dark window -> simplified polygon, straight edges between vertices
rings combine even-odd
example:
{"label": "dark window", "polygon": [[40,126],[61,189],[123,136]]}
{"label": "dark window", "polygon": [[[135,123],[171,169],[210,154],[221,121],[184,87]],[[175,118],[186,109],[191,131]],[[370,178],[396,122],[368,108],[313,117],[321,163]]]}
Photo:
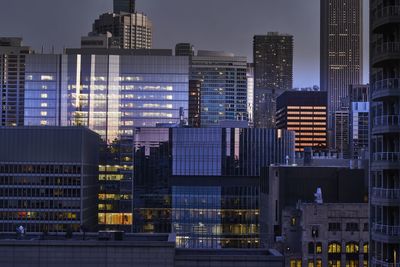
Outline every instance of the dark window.
{"label": "dark window", "polygon": [[329,223],[328,227],[328,231],[341,231],[341,223],[335,222],[333,223]]}
{"label": "dark window", "polygon": [[351,223],[347,223],[346,226],[346,231],[352,231],[350,232],[359,231],[359,227],[358,223],[353,223],[353,222]]}

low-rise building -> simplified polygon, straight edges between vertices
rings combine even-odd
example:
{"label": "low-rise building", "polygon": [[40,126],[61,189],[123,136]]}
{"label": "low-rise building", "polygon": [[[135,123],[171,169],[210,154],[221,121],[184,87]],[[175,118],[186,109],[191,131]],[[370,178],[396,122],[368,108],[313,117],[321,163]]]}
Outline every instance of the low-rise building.
{"label": "low-rise building", "polygon": [[55,232],[78,231],[83,227],[87,229],[96,229],[97,223],[98,168],[99,146],[100,139],[98,135],[84,127],[17,127],[13,128],[0,128],[0,232],[14,232],[16,228],[22,226],[27,232]]}
{"label": "low-rise building", "polygon": [[308,203],[300,203],[295,207],[290,207],[283,210],[282,217],[282,233],[281,244],[285,259],[285,266],[290,267],[295,266],[314,266],[318,267],[327,266],[352,266],[357,267],[368,266],[369,235],[368,226],[368,203],[330,203],[326,204]]}

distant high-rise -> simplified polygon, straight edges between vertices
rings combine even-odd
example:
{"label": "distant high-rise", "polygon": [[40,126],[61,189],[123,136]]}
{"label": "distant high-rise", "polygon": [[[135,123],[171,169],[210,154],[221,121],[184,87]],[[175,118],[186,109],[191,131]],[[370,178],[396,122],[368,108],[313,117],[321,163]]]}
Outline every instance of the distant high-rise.
{"label": "distant high-rise", "polygon": [[0,116],[0,126],[20,126],[24,125],[24,105],[25,101],[24,97],[25,85],[25,56],[34,52],[28,46],[22,46],[22,38],[0,38],[0,99],[1,103]]}
{"label": "distant high-rise", "polygon": [[[320,86],[322,91],[328,91],[328,97],[329,121],[329,127],[332,132],[334,127],[333,122],[335,112],[342,109],[344,101],[348,96],[348,86],[352,84],[361,84],[363,76],[363,63],[362,28],[363,24],[362,17],[362,0],[321,0],[321,13],[320,56],[321,60],[320,69]],[[331,139],[331,147],[335,146]]]}
{"label": "distant high-rise", "polygon": [[400,244],[400,115],[400,26],[400,3],[396,1],[370,0],[371,31],[370,38],[370,81],[371,85],[370,124],[370,219],[371,266],[399,266]]}
{"label": "distant high-rise", "polygon": [[135,13],[135,0],[114,0],[113,3],[113,7],[114,13],[126,12],[127,13]]}
{"label": "distant high-rise", "polygon": [[98,19],[96,19],[93,25],[92,32],[88,35],[97,35],[112,34],[110,45],[108,46],[124,49],[150,49],[152,46],[152,23],[148,17],[145,14],[136,12],[135,7],[135,0],[114,0],[114,12],[102,14]]}
{"label": "distant high-rise", "polygon": [[253,49],[254,71],[254,121],[254,126],[271,128],[275,127],[276,97],[280,95],[283,91],[292,89],[293,85],[293,36],[271,32],[266,35],[258,35],[254,36]]}

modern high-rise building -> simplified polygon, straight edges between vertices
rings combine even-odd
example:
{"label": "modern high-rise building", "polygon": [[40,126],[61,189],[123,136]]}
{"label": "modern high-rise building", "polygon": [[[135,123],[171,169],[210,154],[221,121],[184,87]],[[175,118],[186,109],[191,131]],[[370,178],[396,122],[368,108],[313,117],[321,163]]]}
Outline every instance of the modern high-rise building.
{"label": "modern high-rise building", "polygon": [[156,128],[145,128],[137,129],[134,138],[134,160],[135,164],[134,177],[134,217],[133,224],[135,232],[171,232],[176,233],[177,246],[183,248],[250,248],[259,247],[259,225],[258,221],[259,209],[259,179],[261,168],[273,164],[281,164],[294,161],[294,133],[286,130],[237,128],[174,128],[170,129]]}
{"label": "modern high-rise building", "polygon": [[249,63],[248,65],[247,63],[247,108],[249,125],[251,126],[255,125],[253,123],[254,117],[253,113],[254,109],[254,65],[253,63]]}
{"label": "modern high-rise building", "polygon": [[201,82],[201,127],[218,127],[222,121],[248,121],[247,106],[247,80],[246,76],[247,70],[247,59],[244,57],[238,57],[231,53],[208,51],[198,51],[197,55],[192,57],[190,71],[190,80],[196,80]]}
{"label": "modern high-rise building", "polygon": [[280,94],[286,90],[291,90],[293,86],[293,35],[281,34],[275,32],[271,32],[266,35],[258,35],[254,36],[253,45],[254,79],[254,126],[260,128],[274,128],[276,125],[275,117],[276,109],[276,99]]}
{"label": "modern high-rise building", "polygon": [[285,129],[293,131],[296,133],[296,151],[303,152],[306,147],[312,148],[314,150],[326,149],[327,145],[327,96],[326,92],[312,91],[286,91],[277,98],[277,106],[276,123],[278,129]]}
{"label": "modern high-rise building", "polygon": [[178,57],[172,56],[172,50],[132,50],[110,49],[67,49],[67,55],[30,55],[27,59],[26,88],[25,97],[27,104],[25,125],[82,125],[87,126],[99,134],[109,144],[121,135],[133,135],[133,127],[154,127],[158,124],[177,124],[180,120],[180,111],[182,107],[187,117],[188,111],[189,63],[187,57]]}
{"label": "modern high-rise building", "polygon": [[136,12],[135,7],[135,0],[114,0],[114,12],[102,14],[93,24],[91,35],[96,34],[98,35],[111,33],[112,35],[110,47],[118,47],[122,49],[150,49],[152,46],[152,22],[145,14]]}
{"label": "modern high-rise building", "polygon": [[114,0],[113,3],[113,9],[114,13],[118,13],[122,12],[129,13],[135,13],[135,1],[137,0]]}
{"label": "modern high-rise building", "polygon": [[88,231],[97,231],[98,170],[100,139],[98,135],[86,128],[80,127],[2,127],[0,131],[0,193],[1,197],[0,204],[0,232],[15,232],[16,228],[20,226],[24,227],[27,232],[64,232],[68,231],[79,232],[83,227]]}
{"label": "modern high-rise building", "polygon": [[400,4],[396,1],[370,0],[370,9],[371,28],[370,41],[370,83],[371,89],[370,126],[370,214],[371,266],[398,266],[400,250],[400,78],[400,38],[399,34],[400,26]]}
{"label": "modern high-rise building", "polygon": [[321,12],[320,56],[321,60],[320,67],[320,90],[328,92],[328,108],[330,116],[328,117],[330,134],[330,147],[334,149],[335,145],[333,141],[334,119],[335,111],[341,111],[343,104],[348,96],[348,87],[352,84],[361,84],[363,76],[363,40],[362,36],[363,28],[363,0],[320,0]]}
{"label": "modern high-rise building", "polygon": [[189,90],[189,58],[172,56],[172,50],[80,49],[66,50],[66,55],[31,55],[27,58],[26,89],[25,96],[27,102],[25,125],[86,126],[100,135],[104,142],[102,147],[99,171],[100,190],[99,195],[99,223],[101,228],[110,228],[132,231],[133,146],[132,136],[136,127],[155,127],[161,124],[171,126],[179,125],[183,121],[187,121]]}
{"label": "modern high-rise building", "polygon": [[368,151],[369,145],[369,105],[370,107],[369,98],[369,85],[349,85],[349,134],[350,154],[351,158],[356,159],[365,156]]}
{"label": "modern high-rise building", "polygon": [[22,46],[22,38],[0,38],[0,100],[1,104],[0,115],[0,126],[20,126],[24,125],[24,107],[25,101],[24,97],[25,83],[25,56],[34,52],[27,46]]}

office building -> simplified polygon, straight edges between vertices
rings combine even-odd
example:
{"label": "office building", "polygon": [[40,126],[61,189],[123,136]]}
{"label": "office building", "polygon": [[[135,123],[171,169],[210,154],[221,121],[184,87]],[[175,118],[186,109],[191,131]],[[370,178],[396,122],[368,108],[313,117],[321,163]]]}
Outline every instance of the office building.
{"label": "office building", "polygon": [[350,138],[349,134],[350,130],[349,117],[349,110],[347,109],[342,109],[344,110],[336,111],[335,110],[333,120],[334,124],[334,134],[335,132],[334,139],[334,151],[335,151],[341,155],[341,157],[348,158],[349,158],[350,154],[350,149],[349,138]]}
{"label": "office building", "polygon": [[123,12],[128,13],[135,13],[135,0],[114,0],[113,3],[113,9],[114,13],[119,13]]}
{"label": "office building", "polygon": [[110,33],[112,35],[111,44],[113,47],[117,47],[123,49],[150,49],[152,46],[152,22],[145,14],[136,12],[135,9],[135,0],[114,0],[114,13],[105,13],[99,16],[93,24],[92,30],[92,34],[106,34]]}
{"label": "office building", "polygon": [[282,228],[283,238],[282,247],[286,249],[285,255],[285,267],[298,266],[370,266],[368,261],[369,251],[368,203],[328,203],[324,204],[310,203],[301,203],[296,207],[287,207],[282,213]]}
{"label": "office building", "polygon": [[194,80],[201,81],[201,113],[200,115],[201,127],[217,127],[221,121],[227,120],[248,121],[247,106],[247,81],[246,77],[247,69],[247,59],[244,57],[238,57],[231,53],[208,51],[198,51],[197,55],[192,57],[190,71],[190,80]]}
{"label": "office building", "polygon": [[27,61],[27,67],[29,71],[26,76],[28,86],[24,97],[31,103],[26,110],[26,125],[61,125],[65,126],[84,125],[101,135],[104,140],[110,143],[121,135],[133,135],[133,127],[154,127],[158,124],[177,124],[180,120],[180,111],[182,107],[187,117],[188,111],[189,64],[187,57],[174,57],[171,50],[131,50],[109,49],[67,49],[66,55],[32,55]]}
{"label": "office building", "polygon": [[254,79],[254,126],[260,128],[274,128],[276,125],[275,117],[276,109],[276,99],[280,94],[286,90],[291,90],[293,87],[293,36],[285,34],[280,34],[275,32],[271,32],[266,35],[258,35],[254,36],[253,45]]}
{"label": "office building", "polygon": [[177,246],[184,248],[259,248],[259,179],[262,167],[275,163],[280,164],[294,161],[294,133],[281,130],[262,129],[196,128],[142,128],[136,130],[134,138],[134,206],[133,227],[135,232],[172,232],[176,234]]}
{"label": "office building", "polygon": [[25,56],[34,52],[30,48],[30,47],[22,45],[22,38],[0,38],[0,99],[1,103],[0,118],[0,126],[24,126],[24,106],[25,102],[24,98],[25,82]]}
{"label": "office building", "polygon": [[277,123],[277,128],[295,131],[296,135],[296,152],[302,152],[307,147],[311,148],[314,150],[321,150],[326,149],[327,145],[327,96],[326,92],[310,91],[286,91],[277,98],[277,113],[276,117]]}
{"label": "office building", "polygon": [[254,109],[254,65],[253,63],[249,63],[248,65],[247,63],[247,108],[249,125],[251,126],[255,125],[253,123],[254,117],[253,113]]}
{"label": "office building", "polygon": [[368,183],[365,169],[350,169],[349,164],[345,167],[330,163],[319,166],[310,165],[298,166],[283,165],[279,166],[271,166],[262,170],[261,182],[260,227],[260,235],[262,244],[267,247],[271,247],[280,246],[276,241],[282,240],[282,226],[284,222],[281,221],[284,208],[295,208],[300,203],[309,203],[315,201],[315,194],[320,187],[322,193],[323,203],[368,203]]}
{"label": "office building", "polygon": [[[28,71],[26,78],[28,85],[26,92],[26,99],[29,104],[26,110],[25,125],[53,125],[72,126],[81,125],[86,126],[100,135],[103,140],[100,161],[99,223],[101,228],[109,228],[132,231],[133,145],[132,137],[135,127],[155,127],[160,124],[174,126],[187,119],[188,110],[189,64],[187,57],[174,57],[171,50],[75,49],[70,49],[63,55],[31,55],[27,62]],[[182,118],[182,112],[186,117]]]}
{"label": "office building", "polygon": [[61,81],[65,81],[67,79],[62,79],[62,66],[62,56],[53,54],[34,54],[26,57],[25,62],[25,90],[24,97],[25,101],[24,116],[24,125],[29,126],[58,126],[62,125],[61,120],[61,106],[65,103],[66,99],[65,98],[66,94],[61,95],[60,85]]}
{"label": "office building", "polygon": [[[363,38],[362,34],[363,30],[363,0],[320,0],[321,13],[320,56],[321,60],[320,65],[320,90],[328,92],[328,108],[330,116],[328,117],[330,133],[330,148],[337,148],[337,144],[334,141],[334,130],[335,126],[334,117],[336,111],[341,111],[343,106],[343,102],[348,96],[348,89],[349,85],[362,83],[363,73]],[[343,135],[346,133],[340,133],[337,135]]]}
{"label": "office building", "polygon": [[217,177],[209,176],[174,176],[171,178],[172,194],[172,232],[176,233],[176,246],[179,248],[225,249],[234,248],[260,248],[259,225],[259,177],[233,176],[221,176]]}
{"label": "office building", "polygon": [[371,48],[370,65],[371,69],[370,74],[371,92],[370,123],[370,214],[371,266],[392,266],[399,263],[400,243],[400,165],[400,86],[399,78],[400,74],[398,66],[400,62],[399,54],[400,50],[398,32],[400,25],[399,3],[379,0],[370,1],[371,34],[370,39]]}
{"label": "office building", "polygon": [[368,153],[369,143],[369,105],[370,107],[369,98],[369,85],[350,85],[349,88],[349,125],[349,132],[350,156],[354,159],[363,157],[364,155]]}
{"label": "office building", "polygon": [[2,197],[0,201],[0,232],[15,232],[16,228],[20,226],[24,227],[27,232],[78,232],[83,228],[94,231],[97,229],[97,210],[99,146],[100,137],[88,129],[81,127],[68,128],[64,127],[15,127],[10,128],[0,128],[0,193]]}

